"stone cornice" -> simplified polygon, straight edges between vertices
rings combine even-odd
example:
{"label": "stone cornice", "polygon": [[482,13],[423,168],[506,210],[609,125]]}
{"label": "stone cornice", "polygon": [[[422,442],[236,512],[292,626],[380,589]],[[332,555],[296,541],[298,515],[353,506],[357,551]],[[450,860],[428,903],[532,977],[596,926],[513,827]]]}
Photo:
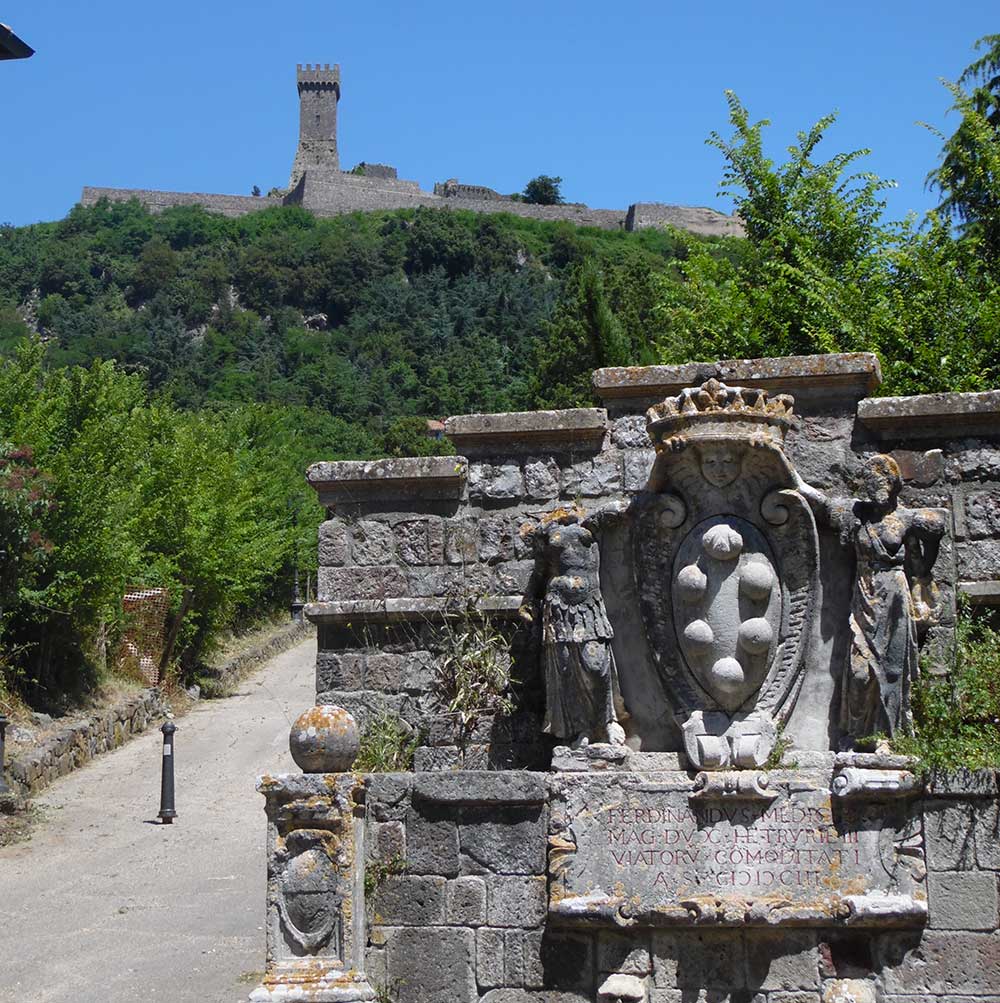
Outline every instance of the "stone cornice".
{"label": "stone cornice", "polygon": [[866,426],[886,437],[899,438],[918,438],[953,439],[968,435],[989,435],[1000,436],[1000,389],[980,392],[951,392],[899,397],[887,397],[861,401],[858,406],[858,419]]}
{"label": "stone cornice", "polygon": [[320,504],[327,505],[374,500],[385,501],[414,499],[459,499],[464,490],[468,467],[467,459],[461,456],[437,456],[433,457],[390,458],[371,461],[326,461],[313,464],[306,471],[306,480],[318,492]]}
{"label": "stone cornice", "polygon": [[472,414],[449,417],[445,423],[445,434],[462,453],[469,455],[484,452],[521,452],[534,450],[565,451],[576,449],[597,451],[601,447],[607,427],[607,411],[601,408],[578,408],[573,409],[527,412],[511,412],[487,414]]}
{"label": "stone cornice", "polygon": [[696,386],[713,377],[732,386],[746,386],[795,395],[819,395],[856,401],[874,391],[882,383],[878,358],[873,353],[843,353],[760,359],[737,359],[642,367],[612,367],[595,370],[592,379],[594,390],[604,403],[638,409],[647,402],[651,404],[678,393],[686,387]]}
{"label": "stone cornice", "polygon": [[[369,623],[426,620],[440,620],[445,617],[462,615],[470,608],[466,600],[443,597],[425,598],[404,597],[391,599],[334,601],[316,602],[305,605],[304,614],[312,622],[322,625],[343,625],[355,621]],[[475,602],[475,611],[494,617],[515,617],[524,600],[523,596],[486,596]]]}

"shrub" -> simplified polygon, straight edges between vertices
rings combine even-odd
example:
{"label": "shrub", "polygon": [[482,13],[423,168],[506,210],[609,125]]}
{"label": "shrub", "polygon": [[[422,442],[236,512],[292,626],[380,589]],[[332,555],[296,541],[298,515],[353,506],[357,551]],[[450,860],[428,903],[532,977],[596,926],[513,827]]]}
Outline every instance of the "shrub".
{"label": "shrub", "polygon": [[947,676],[936,676],[925,672],[915,684],[912,693],[915,735],[899,737],[894,744],[898,752],[919,757],[925,769],[934,770],[997,768],[1000,764],[1000,632],[970,618],[967,610],[962,610],[957,624],[951,670]]}
{"label": "shrub", "polygon": [[448,712],[458,715],[465,730],[471,729],[482,716],[510,714],[513,710],[510,641],[481,610],[475,600],[471,600],[458,615],[446,617],[441,628],[442,657],[439,663],[439,688]]}

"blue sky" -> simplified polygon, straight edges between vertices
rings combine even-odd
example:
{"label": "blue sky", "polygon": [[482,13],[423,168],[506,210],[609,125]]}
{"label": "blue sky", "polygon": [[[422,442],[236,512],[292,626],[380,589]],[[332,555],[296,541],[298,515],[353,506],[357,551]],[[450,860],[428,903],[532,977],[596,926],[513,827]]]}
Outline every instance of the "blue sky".
{"label": "blue sky", "polygon": [[296,62],[337,62],[341,64],[340,149],[344,169],[362,160],[390,163],[425,187],[450,177],[513,192],[539,172],[563,176],[565,197],[607,209],[654,201],[728,208],[716,195],[721,155],[703,142],[711,130],[729,133],[723,89],[733,88],[756,117],[773,121],[769,143],[778,157],[794,135],[831,110],[840,114],[824,145],[829,153],[861,147],[873,148],[863,166],[900,184],[888,197],[891,216],[924,210],[934,203],[923,182],[940,149],[940,140],[915,123],[922,119],[950,131],[955,124],[940,77],[955,78],[971,60],[974,39],[1000,29],[996,1],[792,3],[595,2],[423,3],[300,0],[295,3],[90,0],[6,0],[0,18],[38,51],[31,60],[0,63],[0,221],[20,224],[63,217],[86,184],[232,193],[286,184],[297,137]]}

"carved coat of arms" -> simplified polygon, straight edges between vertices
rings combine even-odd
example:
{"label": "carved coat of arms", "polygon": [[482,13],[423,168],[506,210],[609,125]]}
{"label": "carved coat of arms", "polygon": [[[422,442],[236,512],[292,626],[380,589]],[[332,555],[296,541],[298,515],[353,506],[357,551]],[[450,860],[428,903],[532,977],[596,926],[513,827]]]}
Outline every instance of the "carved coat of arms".
{"label": "carved coat of arms", "polygon": [[812,510],[795,488],[796,478],[782,447],[792,416],[793,398],[756,389],[733,388],[712,380],[649,409],[646,426],[658,453],[647,491],[638,501],[634,537],[634,561],[647,640],[684,737],[685,751],[699,770],[762,766],[773,748],[777,728],[788,716],[801,686],[803,649],[811,618],[818,573],[818,538]]}
{"label": "carved coat of arms", "polygon": [[337,861],[339,840],[326,830],[296,829],[287,834],[282,860],[284,864],[277,901],[282,924],[293,943],[305,954],[313,954],[325,947],[339,958],[343,954],[341,913],[343,896],[339,866]]}

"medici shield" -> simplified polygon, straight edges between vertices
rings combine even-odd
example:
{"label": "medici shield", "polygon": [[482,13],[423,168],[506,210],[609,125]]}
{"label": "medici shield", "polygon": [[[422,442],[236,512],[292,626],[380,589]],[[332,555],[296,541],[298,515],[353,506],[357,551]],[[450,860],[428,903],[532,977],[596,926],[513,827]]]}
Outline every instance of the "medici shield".
{"label": "medici shield", "polygon": [[771,399],[763,389],[731,388],[712,380],[649,409],[646,426],[658,453],[646,494],[637,501],[634,560],[644,626],[653,658],[684,737],[685,748],[695,768],[710,769],[762,766],[773,748],[777,727],[787,719],[801,686],[803,647],[810,623],[818,573],[818,539],[812,511],[795,488],[796,479],[782,446],[792,419],[793,399],[784,394]]}

